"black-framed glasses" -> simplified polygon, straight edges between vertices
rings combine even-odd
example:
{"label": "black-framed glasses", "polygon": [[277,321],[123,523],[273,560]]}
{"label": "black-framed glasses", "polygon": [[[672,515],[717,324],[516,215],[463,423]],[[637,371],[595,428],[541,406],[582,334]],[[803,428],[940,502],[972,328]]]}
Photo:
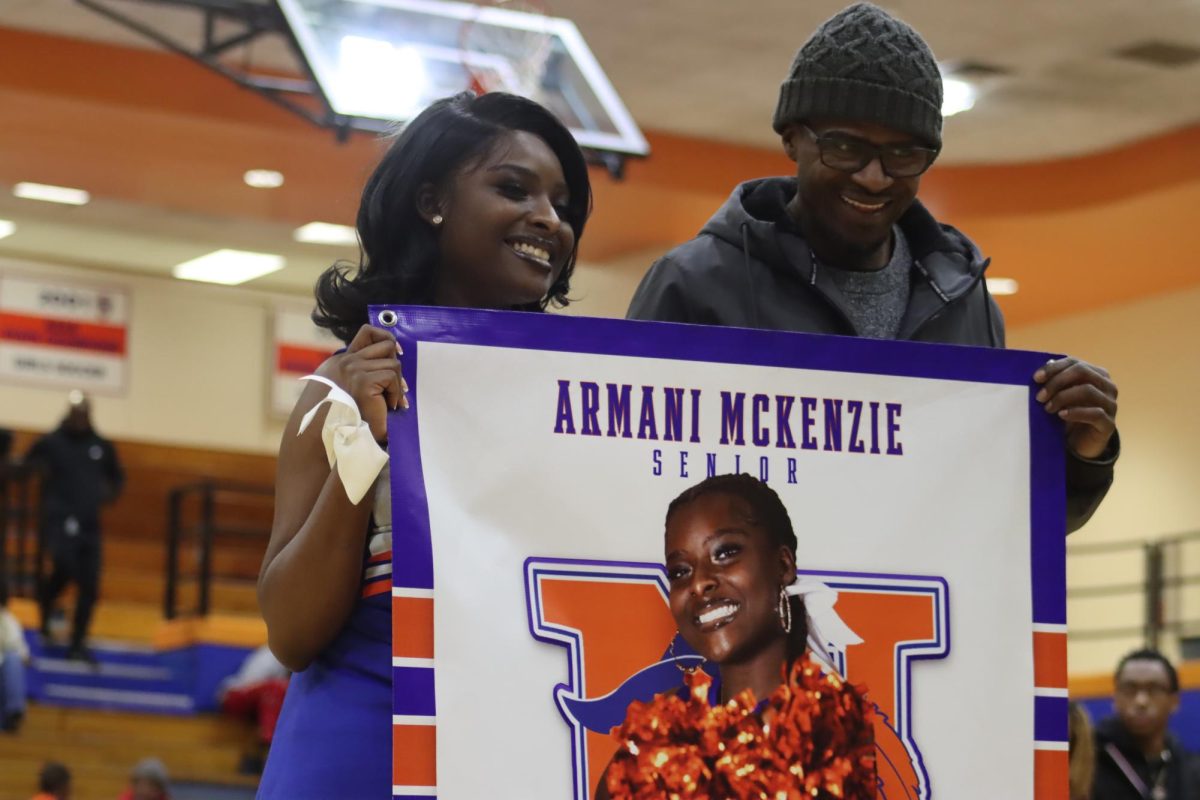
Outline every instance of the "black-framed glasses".
{"label": "black-framed glasses", "polygon": [[1137,683],[1129,681],[1118,681],[1115,687],[1116,694],[1129,698],[1133,698],[1144,691],[1152,700],[1159,700],[1173,693],[1169,686],[1159,683]]}
{"label": "black-framed glasses", "polygon": [[833,169],[851,173],[858,172],[878,157],[884,173],[893,178],[917,177],[930,167],[939,153],[939,149],[925,147],[913,144],[877,145],[857,137],[838,132],[818,134],[804,124],[799,124],[815,141],[823,164]]}

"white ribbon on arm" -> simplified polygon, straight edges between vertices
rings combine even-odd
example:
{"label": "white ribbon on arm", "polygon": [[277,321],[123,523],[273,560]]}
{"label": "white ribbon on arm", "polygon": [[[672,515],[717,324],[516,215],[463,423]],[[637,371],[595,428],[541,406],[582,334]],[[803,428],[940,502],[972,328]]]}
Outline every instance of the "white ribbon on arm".
{"label": "white ribbon on arm", "polygon": [[842,619],[834,609],[838,595],[836,591],[821,581],[810,576],[802,576],[784,589],[787,595],[800,597],[804,603],[807,620],[809,650],[823,663],[837,670],[829,655],[831,649],[843,653],[847,647],[863,641]]}
{"label": "white ribbon on arm", "polygon": [[330,390],[327,395],[305,414],[300,423],[297,436],[304,433],[323,404],[329,403],[330,407],[322,430],[322,438],[330,468],[337,466],[339,476],[350,501],[357,505],[365,495],[388,460],[388,454],[376,441],[352,397],[332,381],[317,375],[308,375],[299,380],[314,381],[328,386]]}

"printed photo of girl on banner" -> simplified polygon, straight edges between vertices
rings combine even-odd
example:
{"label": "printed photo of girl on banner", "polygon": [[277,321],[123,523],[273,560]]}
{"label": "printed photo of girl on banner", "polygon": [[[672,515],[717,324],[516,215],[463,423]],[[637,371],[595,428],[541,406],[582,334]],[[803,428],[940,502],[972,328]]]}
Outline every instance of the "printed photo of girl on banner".
{"label": "printed photo of girl on banner", "polygon": [[[673,655],[680,640],[703,661],[674,656],[669,659],[682,674],[682,689],[659,693],[648,702],[633,701],[623,724],[614,733],[620,744],[596,791],[599,800],[629,800],[650,796],[817,798],[876,798],[874,713],[862,687],[847,685],[825,651],[827,641],[805,608],[804,593],[825,588],[818,581],[796,579],[796,539],[788,512],[774,490],[745,473],[713,476],[681,493],[666,513],[665,563],[670,590],[670,609],[679,631],[669,650]],[[844,645],[858,641],[830,607],[822,619]]]}

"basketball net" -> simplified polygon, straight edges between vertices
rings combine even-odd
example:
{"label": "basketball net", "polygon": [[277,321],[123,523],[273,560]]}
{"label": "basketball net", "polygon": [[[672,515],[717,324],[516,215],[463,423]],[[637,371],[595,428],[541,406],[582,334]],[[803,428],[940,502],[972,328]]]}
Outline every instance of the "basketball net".
{"label": "basketball net", "polygon": [[459,44],[469,89],[477,94],[495,91],[503,91],[539,100],[554,44],[554,36],[550,33],[548,8],[545,3],[534,0],[482,0],[474,3],[475,11],[462,25]]}

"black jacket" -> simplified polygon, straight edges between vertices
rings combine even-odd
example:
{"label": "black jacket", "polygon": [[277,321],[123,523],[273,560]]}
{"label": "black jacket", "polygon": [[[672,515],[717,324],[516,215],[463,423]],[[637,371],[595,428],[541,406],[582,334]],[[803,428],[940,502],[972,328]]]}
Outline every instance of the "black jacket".
{"label": "black jacket", "polygon": [[[1143,786],[1150,788],[1153,784],[1152,768],[1120,721],[1113,716],[1100,722],[1095,730],[1096,770],[1091,799],[1096,800],[1145,800],[1146,795],[1141,793],[1108,750],[1110,746],[1115,748],[1137,775]],[[1164,767],[1163,785],[1167,791],[1166,800],[1197,800],[1200,796],[1200,777],[1195,763],[1173,738],[1168,736],[1167,747],[1171,756]]]}
{"label": "black jacket", "polygon": [[[636,319],[756,328],[824,334],[857,335],[842,295],[828,270],[813,262],[810,249],[793,224],[785,208],[797,190],[793,178],[766,178],[742,183],[694,239],[670,251],[652,266],[633,297],[627,316]],[[938,343],[998,347],[1005,345],[1004,318],[983,281],[988,261],[965,235],[948,225],[938,223],[918,201],[897,222],[907,239],[915,264],[909,301],[897,338]],[[1090,462],[1069,455],[1067,461],[1067,530],[1081,527],[1096,509],[1111,484],[1117,447],[1115,436],[1110,458]]]}
{"label": "black jacket", "polygon": [[124,476],[113,445],[93,431],[75,434],[61,427],[37,440],[26,457],[26,463],[42,476],[41,498],[43,521],[49,523],[59,522],[68,517],[75,517],[88,528],[98,522],[100,506],[115,499],[123,487]]}

